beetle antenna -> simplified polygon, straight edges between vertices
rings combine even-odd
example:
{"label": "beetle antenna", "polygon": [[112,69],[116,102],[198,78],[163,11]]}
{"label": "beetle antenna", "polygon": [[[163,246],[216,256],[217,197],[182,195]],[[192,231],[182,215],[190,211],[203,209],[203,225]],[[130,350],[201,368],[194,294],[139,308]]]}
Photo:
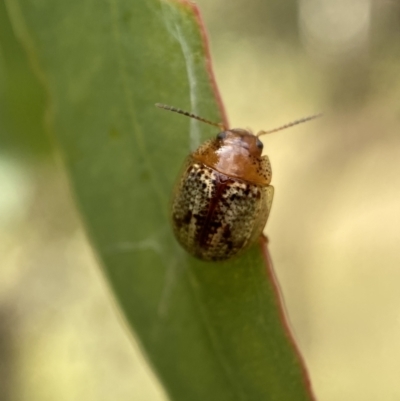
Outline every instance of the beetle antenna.
{"label": "beetle antenna", "polygon": [[223,131],[227,129],[226,128],[222,123],[215,123],[203,118],[188,112],[175,107],[163,104],[157,103],[154,105],[156,106],[163,109],[181,114],[200,121],[217,127],[223,130]]}
{"label": "beetle antenna", "polygon": [[271,130],[265,131],[260,131],[256,136],[258,137],[265,134],[269,134],[288,128],[305,122],[318,118],[322,116],[322,113],[318,114],[299,119],[279,127]]}

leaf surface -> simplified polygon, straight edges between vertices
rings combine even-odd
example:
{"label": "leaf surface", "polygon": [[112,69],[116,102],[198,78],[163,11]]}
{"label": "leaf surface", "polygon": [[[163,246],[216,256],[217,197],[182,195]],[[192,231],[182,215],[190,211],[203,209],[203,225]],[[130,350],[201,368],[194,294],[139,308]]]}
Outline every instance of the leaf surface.
{"label": "leaf surface", "polygon": [[186,156],[204,140],[216,134],[214,127],[154,108],[156,102],[174,105],[217,122],[225,120],[212,77],[206,44],[197,11],[192,4],[177,1],[73,0],[66,2],[23,0],[8,0],[7,4],[14,26],[47,90],[51,120],[51,128],[57,139],[87,231],[130,329],[134,332],[172,400],[190,401],[275,400],[312,400],[299,357],[282,319],[279,300],[259,246],[255,246],[241,257],[223,264],[204,263],[194,259],[180,248],[173,237],[169,221],[169,200],[174,183]]}

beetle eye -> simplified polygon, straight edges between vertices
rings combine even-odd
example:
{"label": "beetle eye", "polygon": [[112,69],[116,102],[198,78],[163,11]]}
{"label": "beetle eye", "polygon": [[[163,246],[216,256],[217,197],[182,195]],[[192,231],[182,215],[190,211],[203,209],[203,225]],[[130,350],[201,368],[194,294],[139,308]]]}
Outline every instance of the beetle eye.
{"label": "beetle eye", "polygon": [[257,138],[256,144],[257,148],[259,148],[261,151],[263,148],[263,143]]}
{"label": "beetle eye", "polygon": [[226,132],[224,131],[219,133],[218,134],[216,137],[218,140],[222,140],[226,138]]}

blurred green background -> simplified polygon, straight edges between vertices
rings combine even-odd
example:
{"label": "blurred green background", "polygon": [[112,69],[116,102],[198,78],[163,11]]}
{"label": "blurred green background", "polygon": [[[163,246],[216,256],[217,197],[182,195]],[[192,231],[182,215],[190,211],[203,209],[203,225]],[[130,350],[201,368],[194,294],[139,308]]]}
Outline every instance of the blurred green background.
{"label": "blurred green background", "polygon": [[[265,152],[270,157],[276,193],[272,213],[266,231],[271,243],[271,251],[294,332],[309,369],[318,401],[345,399],[367,401],[400,399],[400,290],[400,40],[400,3],[332,0],[268,0],[198,0],[210,38],[215,73],[232,127],[268,129],[316,112],[324,112],[324,118],[264,138]],[[57,152],[45,130],[46,97],[12,31],[5,7],[1,1],[0,9],[0,400],[151,400],[158,401],[166,398],[137,347],[133,347],[118,319],[79,220]]]}

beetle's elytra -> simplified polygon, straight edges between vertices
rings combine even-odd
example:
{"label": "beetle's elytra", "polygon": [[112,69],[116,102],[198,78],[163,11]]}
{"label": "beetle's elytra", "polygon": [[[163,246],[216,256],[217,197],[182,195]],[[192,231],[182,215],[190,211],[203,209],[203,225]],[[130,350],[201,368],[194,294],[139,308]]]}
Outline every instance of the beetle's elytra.
{"label": "beetle's elytra", "polygon": [[269,131],[261,131],[256,135],[244,129],[227,129],[221,124],[214,123],[174,107],[158,104],[156,106],[188,116],[218,127],[222,130],[215,138],[205,142],[187,158],[183,172],[175,187],[172,200],[172,223],[175,236],[181,245],[193,256],[206,261],[219,261],[228,260],[246,249],[260,237],[267,221],[273,199],[274,189],[271,185],[271,166],[267,156],[262,156],[263,145],[258,136],[277,131],[317,117],[313,116],[298,120],[279,128]]}

